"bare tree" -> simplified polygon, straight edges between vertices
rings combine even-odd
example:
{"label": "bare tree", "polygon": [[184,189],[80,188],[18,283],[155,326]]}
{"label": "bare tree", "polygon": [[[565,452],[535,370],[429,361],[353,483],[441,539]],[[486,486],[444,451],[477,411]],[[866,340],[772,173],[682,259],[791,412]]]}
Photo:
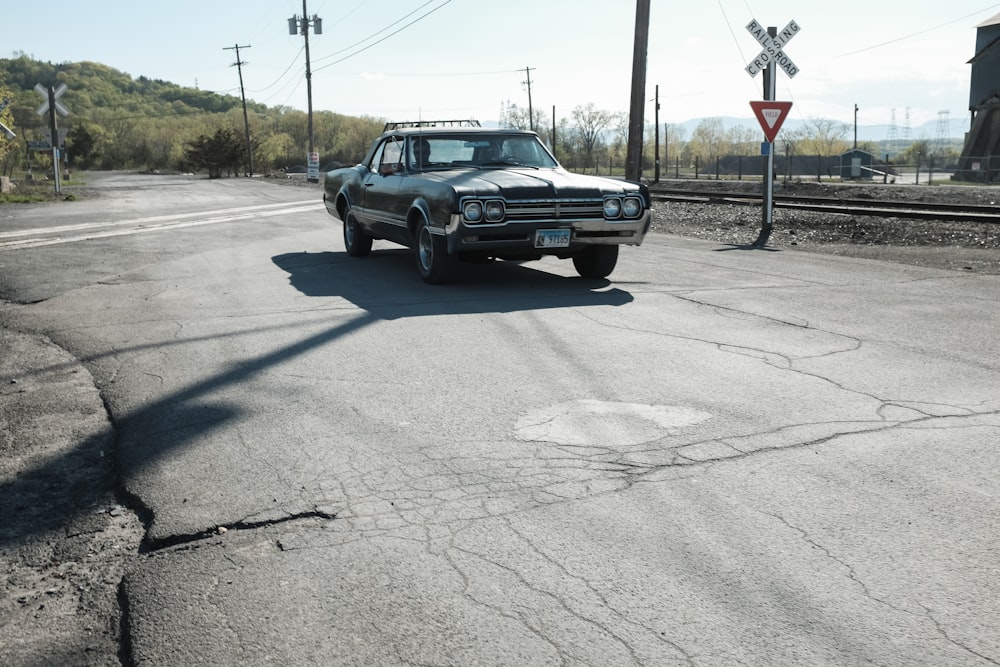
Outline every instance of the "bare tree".
{"label": "bare tree", "polygon": [[799,154],[811,154],[825,156],[835,155],[845,152],[848,148],[848,144],[845,139],[850,128],[847,124],[837,121],[821,118],[811,118],[806,122],[804,134],[797,142]]}
{"label": "bare tree", "polygon": [[591,102],[584,106],[578,106],[574,108],[572,114],[585,158],[585,166],[593,166],[593,158],[595,150],[600,140],[603,131],[615,121],[616,113],[596,109]]}
{"label": "bare tree", "polygon": [[749,155],[753,154],[756,147],[759,151],[760,140],[758,138],[759,133],[745,126],[739,125],[730,128],[725,134],[725,141],[727,145],[727,152],[732,155]]}
{"label": "bare tree", "polygon": [[688,145],[692,158],[697,157],[702,164],[706,164],[714,158],[722,154],[726,141],[726,134],[722,120],[718,118],[706,118],[699,122],[693,133]]}

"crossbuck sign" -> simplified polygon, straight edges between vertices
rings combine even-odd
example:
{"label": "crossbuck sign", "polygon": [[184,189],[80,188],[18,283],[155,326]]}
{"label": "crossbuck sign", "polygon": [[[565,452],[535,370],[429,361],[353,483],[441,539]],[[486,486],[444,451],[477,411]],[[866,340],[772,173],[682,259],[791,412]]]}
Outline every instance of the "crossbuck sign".
{"label": "crossbuck sign", "polygon": [[799,26],[793,19],[773,38],[769,35],[767,29],[754,19],[745,27],[764,49],[744,68],[752,78],[773,63],[780,67],[790,78],[796,75],[799,69],[782,49],[800,30]]}

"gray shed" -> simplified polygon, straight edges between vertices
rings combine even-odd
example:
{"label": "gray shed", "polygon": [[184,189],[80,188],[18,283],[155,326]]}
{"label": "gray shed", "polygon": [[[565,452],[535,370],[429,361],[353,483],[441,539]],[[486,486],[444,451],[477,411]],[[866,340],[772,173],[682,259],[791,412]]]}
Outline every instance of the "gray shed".
{"label": "gray shed", "polygon": [[864,150],[857,149],[853,149],[849,151],[841,154],[841,171],[840,173],[842,180],[848,180],[871,179],[874,174],[873,168],[874,162],[874,155]]}

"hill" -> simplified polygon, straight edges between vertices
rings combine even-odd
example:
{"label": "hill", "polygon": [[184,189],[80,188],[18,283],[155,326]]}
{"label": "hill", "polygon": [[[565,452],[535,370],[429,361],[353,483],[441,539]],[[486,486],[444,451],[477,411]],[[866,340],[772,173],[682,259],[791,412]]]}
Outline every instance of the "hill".
{"label": "hill", "polygon": [[[34,85],[53,86],[63,83],[68,87],[61,101],[76,114],[86,118],[96,109],[111,110],[121,114],[160,116],[188,113],[223,113],[242,106],[240,98],[182,86],[142,76],[134,79],[128,74],[98,63],[86,62],[55,64],[37,61],[23,55],[10,59],[0,59],[0,80],[14,91],[14,121],[26,129],[34,124],[35,109],[41,101],[34,89]],[[259,112],[268,111],[266,106],[250,102],[247,108]]]}
{"label": "hill", "polygon": [[[219,134],[244,137],[248,128],[252,141],[241,141],[244,164],[237,171],[254,166],[258,172],[291,164],[304,164],[309,145],[313,145],[322,162],[355,162],[382,128],[382,119],[348,117],[325,111],[314,112],[314,141],[310,141],[307,113],[286,107],[271,107],[248,100],[245,120],[241,98],[140,76],[136,77],[99,63],[85,62],[53,64],[37,61],[22,53],[13,58],[0,59],[0,91],[12,100],[5,114],[20,140],[45,140],[48,120],[35,113],[42,101],[34,87],[39,84],[45,87],[66,84],[67,90],[59,100],[71,113],[66,119],[59,119],[60,128],[68,130],[64,144],[70,166],[85,169],[149,169],[170,170],[187,168],[186,153],[194,141]],[[25,159],[22,151],[9,151],[0,167],[7,175],[26,165],[12,164]],[[28,159],[45,168],[47,156],[41,152]],[[249,142],[252,149],[248,161],[246,147]]]}

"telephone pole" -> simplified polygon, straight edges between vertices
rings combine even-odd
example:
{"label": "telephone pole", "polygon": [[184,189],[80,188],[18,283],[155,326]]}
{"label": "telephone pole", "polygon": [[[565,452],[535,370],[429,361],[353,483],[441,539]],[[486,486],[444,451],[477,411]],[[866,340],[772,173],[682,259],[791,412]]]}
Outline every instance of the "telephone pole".
{"label": "telephone pole", "polygon": [[650,0],[636,0],[635,32],[632,71],[631,98],[627,145],[626,169],[625,178],[631,181],[639,182],[641,178],[641,170],[644,124],[645,88],[650,10]]}
{"label": "telephone pole", "polygon": [[307,181],[312,182],[318,182],[318,156],[315,152],[314,143],[314,135],[312,93],[309,36],[309,29],[311,25],[316,35],[322,34],[322,19],[316,15],[308,18],[307,0],[303,0],[303,17],[294,16],[288,19],[289,35],[301,34],[305,41],[305,60],[306,64],[305,75],[307,84],[308,136],[308,170]]}
{"label": "telephone pole", "polygon": [[233,64],[238,68],[244,122],[247,151],[248,169],[248,177],[253,175],[253,168],[252,147],[244,87],[242,72],[242,65],[246,63],[240,60],[239,48],[251,48],[250,44],[241,46],[237,44],[232,47],[224,47],[224,50],[235,50],[236,54],[236,63]]}
{"label": "telephone pole", "polygon": [[527,87],[529,112],[529,127],[531,131],[535,131],[532,102],[531,87],[530,72],[532,68],[526,66],[525,70],[526,74],[526,79],[525,83]]}
{"label": "telephone pole", "polygon": [[654,112],[655,116],[654,127],[655,131],[654,174],[654,183],[659,183],[660,179],[660,147],[659,116],[660,105],[659,96],[659,86],[655,85],[655,103]]}

